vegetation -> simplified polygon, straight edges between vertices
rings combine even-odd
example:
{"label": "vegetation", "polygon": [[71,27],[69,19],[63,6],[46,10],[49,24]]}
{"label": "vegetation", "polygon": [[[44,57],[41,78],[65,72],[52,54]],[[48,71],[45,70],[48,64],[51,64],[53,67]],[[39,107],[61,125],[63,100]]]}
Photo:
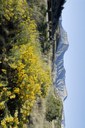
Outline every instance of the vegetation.
{"label": "vegetation", "polygon": [[26,0],[28,1],[28,5],[32,7],[33,9],[33,18],[35,19],[37,26],[37,28],[39,32],[39,38],[42,50],[42,51],[44,54],[48,53],[48,52],[50,48],[50,42],[48,41],[47,32],[47,27],[46,14],[47,10],[46,9],[46,1],[44,0]]}
{"label": "vegetation", "polygon": [[60,98],[55,96],[54,94],[50,94],[47,100],[46,107],[46,120],[50,122],[50,121],[57,120],[56,124],[57,122],[57,126],[59,126],[59,128],[61,128],[62,112],[63,108],[62,102]]}
{"label": "vegetation", "polygon": [[[46,108],[46,118],[45,122],[51,122],[56,119],[57,121],[57,125],[60,128],[61,119],[62,111],[62,103],[60,99],[55,97],[54,94],[49,95],[48,100],[47,98],[48,90],[49,86],[52,84],[50,69],[48,62],[44,59],[50,47],[47,37],[47,33],[46,12],[46,8],[45,1],[39,0],[0,0],[0,127],[3,128],[25,128],[25,126],[28,122],[33,109],[33,107],[36,101],[38,107],[36,107],[43,110],[39,110],[44,113],[45,106]],[[41,101],[41,103],[39,99],[44,99],[44,102]],[[46,98],[47,100],[46,104],[45,105]],[[44,105],[41,104],[44,103]],[[40,106],[42,105],[43,107]],[[44,115],[43,118],[44,120]]]}
{"label": "vegetation", "polygon": [[2,0],[0,2],[0,30],[1,28],[0,35],[0,85],[0,123],[2,128],[22,128],[25,126],[23,125],[27,123],[27,118],[29,115],[36,99],[38,98],[36,97],[45,97],[49,86],[51,84],[50,71],[50,70],[46,63],[42,58],[42,57],[39,44],[39,34],[37,30],[37,27],[35,19],[33,17],[33,12],[32,8],[28,6],[26,0],[14,0],[16,1],[10,0],[8,1]]}

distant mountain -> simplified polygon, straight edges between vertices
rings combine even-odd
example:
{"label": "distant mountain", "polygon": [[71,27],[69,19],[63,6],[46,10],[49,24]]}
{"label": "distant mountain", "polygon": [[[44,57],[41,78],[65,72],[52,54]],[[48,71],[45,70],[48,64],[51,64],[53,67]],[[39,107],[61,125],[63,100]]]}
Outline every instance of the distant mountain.
{"label": "distant mountain", "polygon": [[[64,55],[66,51],[67,50],[69,45],[68,41],[67,34],[63,28],[62,25],[62,18],[60,18],[59,22],[60,36],[58,44],[57,50],[55,54],[54,67],[54,86],[57,91],[58,94],[62,100],[63,102],[67,97],[67,91],[65,81],[65,71],[66,73],[64,66]],[[64,128],[65,128],[65,119],[64,110],[63,108],[62,116],[61,127]]]}
{"label": "distant mountain", "polygon": [[65,100],[67,96],[67,93],[65,81],[65,75],[64,60],[64,55],[66,51],[67,50],[69,45],[68,41],[67,34],[63,28],[62,25],[62,19],[60,19],[59,22],[60,36],[58,44],[57,50],[55,54],[54,67],[54,85],[58,91],[59,94],[62,100]]}

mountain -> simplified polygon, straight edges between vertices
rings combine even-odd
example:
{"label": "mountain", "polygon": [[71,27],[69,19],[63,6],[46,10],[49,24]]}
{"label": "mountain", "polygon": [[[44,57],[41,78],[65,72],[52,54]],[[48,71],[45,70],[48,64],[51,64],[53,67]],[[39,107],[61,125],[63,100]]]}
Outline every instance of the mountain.
{"label": "mountain", "polygon": [[67,50],[69,45],[68,41],[67,34],[63,28],[62,25],[62,20],[59,20],[59,26],[60,32],[60,36],[57,49],[55,54],[54,67],[54,85],[58,91],[60,96],[62,100],[65,100],[67,96],[67,93],[65,81],[65,75],[64,60],[64,55],[66,51]]}
{"label": "mountain", "polygon": [[[64,66],[64,55],[67,50],[69,46],[69,44],[67,34],[65,30],[63,29],[62,24],[62,18],[60,18],[59,21],[59,27],[60,35],[58,44],[57,49],[55,54],[54,65],[54,76],[53,80],[55,89],[62,100],[63,102],[67,97],[67,92],[65,80],[65,71],[66,73]],[[63,109],[62,116],[62,123],[61,121],[62,128],[66,127],[65,126],[65,120],[64,111]]]}

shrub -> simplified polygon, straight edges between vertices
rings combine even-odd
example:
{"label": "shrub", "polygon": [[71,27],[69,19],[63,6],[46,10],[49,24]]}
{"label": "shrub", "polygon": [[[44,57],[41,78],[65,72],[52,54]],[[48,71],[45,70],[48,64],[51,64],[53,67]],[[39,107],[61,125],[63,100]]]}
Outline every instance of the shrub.
{"label": "shrub", "polygon": [[61,122],[62,115],[62,111],[63,105],[62,107],[62,102],[59,97],[57,98],[52,94],[50,95],[49,96],[47,100],[46,109],[46,120],[50,122],[51,121],[57,119],[55,120],[60,120]]}
{"label": "shrub", "polygon": [[24,124],[26,124],[28,120],[27,119],[30,113],[35,101],[38,97],[45,97],[49,86],[51,84],[50,71],[49,66],[47,66],[47,65],[42,57],[40,48],[39,43],[38,36],[39,34],[37,30],[37,26],[35,21],[32,16],[32,8],[28,7],[26,0],[14,0],[16,1],[10,0],[8,1],[2,0],[0,2],[0,30],[1,28],[0,35],[0,39],[1,43],[0,52],[0,121],[2,128],[12,127],[12,128],[16,127],[17,128],[19,127],[22,128]]}

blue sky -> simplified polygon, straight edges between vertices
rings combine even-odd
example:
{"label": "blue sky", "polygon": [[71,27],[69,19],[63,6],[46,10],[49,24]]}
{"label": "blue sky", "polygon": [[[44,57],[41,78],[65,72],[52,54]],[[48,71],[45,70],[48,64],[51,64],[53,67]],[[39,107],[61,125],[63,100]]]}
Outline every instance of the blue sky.
{"label": "blue sky", "polygon": [[64,63],[66,70],[66,84],[68,92],[68,97],[65,102],[64,104],[65,108],[66,127],[67,128],[85,128],[85,0],[67,0],[66,5],[65,3],[65,8],[63,11],[63,26],[65,30],[66,30],[68,34],[69,44],[69,48],[65,55],[64,59]]}

